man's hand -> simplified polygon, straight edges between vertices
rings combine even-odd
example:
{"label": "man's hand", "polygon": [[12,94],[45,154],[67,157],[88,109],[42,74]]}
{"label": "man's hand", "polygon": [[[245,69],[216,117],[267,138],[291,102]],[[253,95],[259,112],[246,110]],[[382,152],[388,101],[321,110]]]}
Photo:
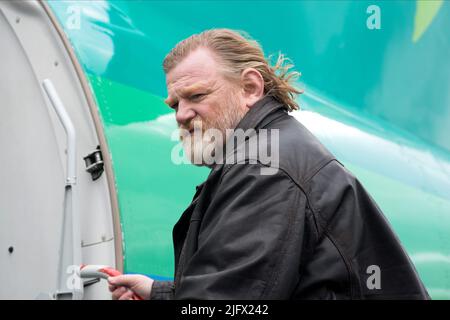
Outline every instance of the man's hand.
{"label": "man's hand", "polygon": [[141,275],[122,275],[114,277],[109,277],[108,280],[109,285],[109,289],[112,293],[113,300],[132,300],[133,294],[136,294],[146,300],[150,300],[151,291],[154,280],[148,277]]}

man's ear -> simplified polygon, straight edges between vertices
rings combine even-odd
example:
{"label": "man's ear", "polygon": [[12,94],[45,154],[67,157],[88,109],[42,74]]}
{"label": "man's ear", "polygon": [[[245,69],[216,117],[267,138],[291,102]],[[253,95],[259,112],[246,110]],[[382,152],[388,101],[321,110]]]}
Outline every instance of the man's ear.
{"label": "man's ear", "polygon": [[243,90],[243,97],[247,108],[251,108],[254,104],[264,96],[264,81],[262,76],[259,71],[253,68],[247,68],[242,72],[241,77],[241,82]]}

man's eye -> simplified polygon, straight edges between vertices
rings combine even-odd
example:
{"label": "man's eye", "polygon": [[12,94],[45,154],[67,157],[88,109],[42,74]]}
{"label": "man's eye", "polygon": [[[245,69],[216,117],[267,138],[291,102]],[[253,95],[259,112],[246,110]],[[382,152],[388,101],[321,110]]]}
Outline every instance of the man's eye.
{"label": "man's eye", "polygon": [[191,95],[190,98],[192,100],[198,100],[204,97],[206,94],[193,94],[195,95]]}

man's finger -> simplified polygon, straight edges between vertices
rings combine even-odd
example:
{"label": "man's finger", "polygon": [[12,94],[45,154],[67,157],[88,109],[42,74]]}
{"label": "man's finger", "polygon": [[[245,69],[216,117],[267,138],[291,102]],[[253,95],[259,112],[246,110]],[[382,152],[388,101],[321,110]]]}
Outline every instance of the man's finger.
{"label": "man's finger", "polygon": [[117,300],[118,299],[124,294],[127,292],[127,288],[123,287],[120,287],[116,289],[112,294],[112,296],[113,300]]}
{"label": "man's finger", "polygon": [[119,300],[131,300],[134,293],[130,290],[128,291],[119,298]]}
{"label": "man's finger", "polygon": [[113,277],[108,277],[108,283],[111,285],[118,287],[120,286],[131,287],[133,286],[135,280],[133,276],[129,275],[121,275]]}
{"label": "man's finger", "polygon": [[118,288],[116,286],[112,285],[108,285],[109,291],[112,292],[116,290]]}

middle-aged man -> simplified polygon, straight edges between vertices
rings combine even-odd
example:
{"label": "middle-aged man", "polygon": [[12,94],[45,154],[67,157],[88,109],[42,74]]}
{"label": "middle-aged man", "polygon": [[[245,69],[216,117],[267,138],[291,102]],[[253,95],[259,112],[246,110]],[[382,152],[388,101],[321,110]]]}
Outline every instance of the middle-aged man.
{"label": "middle-aged man", "polygon": [[[409,258],[379,208],[360,183],[305,127],[287,113],[299,108],[293,97],[300,92],[290,84],[298,74],[289,71],[281,54],[275,66],[270,66],[257,42],[237,32],[226,29],[213,29],[192,36],[179,43],[166,57],[163,63],[169,95],[166,102],[175,112],[184,149],[193,164],[210,166],[211,171],[206,181],[198,187],[193,200],[173,229],[175,260],[175,281],[156,281],[142,275],[127,275],[108,278],[113,299],[131,299],[135,293],[146,299],[429,299],[428,294]],[[241,152],[250,149],[256,140],[258,148],[269,150],[278,156],[268,163],[261,153]],[[247,137],[236,142],[237,131],[249,133]],[[276,139],[266,136],[273,132]],[[210,147],[211,152],[205,152],[205,146]],[[224,136],[219,140],[217,133]]]}

